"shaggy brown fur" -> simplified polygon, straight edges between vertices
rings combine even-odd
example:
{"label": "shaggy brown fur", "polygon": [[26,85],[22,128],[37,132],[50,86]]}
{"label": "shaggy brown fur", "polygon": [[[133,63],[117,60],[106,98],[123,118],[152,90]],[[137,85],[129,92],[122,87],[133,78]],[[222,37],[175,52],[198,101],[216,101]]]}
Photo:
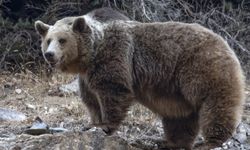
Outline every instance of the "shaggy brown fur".
{"label": "shaggy brown fur", "polygon": [[[85,18],[79,17],[73,23],[69,32],[74,36],[77,43],[77,47],[69,47],[63,51],[63,55],[70,51],[72,58],[67,60],[62,57],[59,61],[58,68],[65,72],[72,73],[79,73],[80,77],[81,95],[90,112],[91,117],[94,125],[103,127],[106,132],[111,134],[119,125],[126,115],[127,110],[131,105],[133,101],[139,102],[161,116],[167,142],[168,148],[179,148],[192,149],[193,142],[199,131],[201,131],[205,139],[204,143],[196,147],[196,149],[207,150],[219,146],[230,137],[231,137],[239,121],[242,110],[242,105],[244,97],[244,78],[240,64],[234,53],[228,45],[221,37],[209,30],[197,24],[188,24],[176,22],[156,23],[143,23],[128,21],[113,21],[100,28],[88,22]],[[43,44],[46,43],[47,36],[51,34],[49,29],[46,34],[42,34],[43,40]],[[44,25],[40,22],[36,22],[36,28],[40,34],[39,27]],[[64,31],[58,29],[58,32],[64,35]]]}
{"label": "shaggy brown fur", "polygon": [[[102,23],[106,23],[116,20],[120,20],[129,21],[130,19],[126,16],[117,11],[107,7],[103,7],[103,8],[96,9],[86,14],[88,16]],[[66,17],[62,19],[57,21],[57,24],[66,24],[71,25],[76,18],[79,18],[77,17]]]}

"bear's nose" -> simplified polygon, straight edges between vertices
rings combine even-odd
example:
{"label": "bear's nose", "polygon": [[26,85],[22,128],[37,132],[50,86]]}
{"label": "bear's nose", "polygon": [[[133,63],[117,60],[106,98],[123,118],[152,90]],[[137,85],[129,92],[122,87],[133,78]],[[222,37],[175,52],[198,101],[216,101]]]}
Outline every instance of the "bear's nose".
{"label": "bear's nose", "polygon": [[54,60],[54,53],[52,52],[47,52],[45,53],[45,57],[49,62],[53,62]]}

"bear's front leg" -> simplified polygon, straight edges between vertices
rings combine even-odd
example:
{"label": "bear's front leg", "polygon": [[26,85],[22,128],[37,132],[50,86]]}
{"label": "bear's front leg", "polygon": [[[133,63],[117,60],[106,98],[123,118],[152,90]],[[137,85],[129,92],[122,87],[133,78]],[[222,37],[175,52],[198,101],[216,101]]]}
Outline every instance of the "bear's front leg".
{"label": "bear's front leg", "polygon": [[96,93],[98,101],[100,106],[101,116],[101,124],[98,125],[108,134],[111,134],[117,129],[119,125],[125,117],[128,109],[131,104],[133,99],[132,80],[128,65],[124,63],[120,62],[112,61],[111,60],[106,63],[103,63],[97,67],[92,70],[88,75],[88,80],[90,88]]}
{"label": "bear's front leg", "polygon": [[113,133],[119,126],[125,117],[127,113],[128,109],[132,102],[131,91],[123,85],[121,84],[109,82],[110,83],[106,82],[101,84],[102,88],[97,88],[98,98],[100,104],[101,116],[102,123],[100,125],[103,130],[109,135]]}
{"label": "bear's front leg", "polygon": [[88,85],[84,76],[79,76],[79,89],[80,95],[82,99],[83,102],[87,108],[90,116],[91,122],[91,124],[86,128],[90,128],[90,127],[101,123],[101,114],[100,105],[98,101],[97,96],[88,86]]}
{"label": "bear's front leg", "polygon": [[113,28],[111,28],[106,30],[107,33],[101,43],[97,48],[95,58],[92,65],[87,72],[88,80],[91,89],[96,92],[100,106],[101,114],[101,119],[102,121],[101,126],[106,133],[111,134],[117,129],[119,125],[125,117],[128,109],[132,102],[133,96],[133,91],[132,87],[133,83],[132,74],[132,64],[133,44],[132,37],[126,31]]}

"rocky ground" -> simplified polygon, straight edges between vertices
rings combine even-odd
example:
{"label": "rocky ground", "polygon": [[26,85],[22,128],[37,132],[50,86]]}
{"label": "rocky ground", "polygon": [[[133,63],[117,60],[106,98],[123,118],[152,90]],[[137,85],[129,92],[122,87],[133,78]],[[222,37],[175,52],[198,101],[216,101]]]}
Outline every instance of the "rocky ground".
{"label": "rocky ground", "polygon": [[[139,105],[134,105],[128,113],[128,116],[119,129],[113,136],[106,136],[104,132],[98,128],[92,128],[87,131],[85,127],[89,122],[89,117],[85,107],[81,102],[77,94],[77,85],[73,84],[69,85],[64,84],[69,83],[75,77],[63,75],[64,76],[55,75],[50,78],[40,76],[38,77],[31,73],[26,74],[16,74],[14,75],[4,74],[0,76],[0,150],[17,150],[22,149],[26,150],[45,149],[73,149],[100,150],[104,149],[109,150],[139,150],[144,149],[148,150],[155,149],[160,149],[165,145],[160,141],[163,137],[163,131],[160,119],[145,108]],[[244,107],[243,121],[238,127],[234,137],[230,139],[220,148],[216,148],[216,150],[226,149],[235,150],[246,150],[250,149],[250,100],[247,96],[247,101]],[[51,132],[39,135],[30,135],[25,133],[32,125],[38,115],[50,129],[64,129],[64,132]],[[201,137],[196,139],[198,143],[202,139]],[[249,95],[248,89],[246,89],[246,94]],[[12,115],[8,115],[2,112],[6,112]]]}

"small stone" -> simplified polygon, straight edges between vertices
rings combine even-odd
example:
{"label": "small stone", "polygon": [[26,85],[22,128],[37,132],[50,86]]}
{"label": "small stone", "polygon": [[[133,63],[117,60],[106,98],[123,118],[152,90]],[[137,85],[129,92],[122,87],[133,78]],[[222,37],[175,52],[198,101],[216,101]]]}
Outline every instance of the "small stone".
{"label": "small stone", "polygon": [[52,114],[56,112],[57,112],[57,108],[52,108],[54,107],[50,108],[49,107],[48,113]]}
{"label": "small stone", "polygon": [[140,132],[141,131],[139,127],[137,127],[136,130]]}
{"label": "small stone", "polygon": [[223,143],[222,148],[224,149],[228,149],[229,146],[225,143]]}
{"label": "small stone", "polygon": [[246,133],[247,131],[247,129],[245,128],[247,128],[245,124],[244,123],[240,123],[237,128],[237,132],[240,133]]}
{"label": "small stone", "polygon": [[36,108],[37,107],[31,104],[26,103],[28,104],[26,104],[27,108],[29,108],[35,110]]}
{"label": "small stone", "polygon": [[250,126],[247,124],[245,124],[246,129],[245,127],[247,134],[246,132],[247,136],[250,136]]}
{"label": "small stone", "polygon": [[247,138],[246,134],[242,133],[240,133],[234,136],[234,137],[238,142],[243,143],[247,140]]}
{"label": "small stone", "polygon": [[78,93],[79,88],[78,81],[79,83],[78,78],[76,78],[76,79],[71,82],[71,83],[64,85],[63,85],[60,87],[59,88],[60,91],[67,93],[76,93],[74,94]]}
{"label": "small stone", "polygon": [[49,128],[50,133],[56,133],[63,132],[67,132],[68,130],[69,129],[58,127],[54,127],[56,128]]}
{"label": "small stone", "polygon": [[2,86],[6,89],[14,89],[15,85],[16,84],[12,82],[8,82],[6,83]]}
{"label": "small stone", "polygon": [[45,123],[44,123],[40,117],[36,117],[35,120],[30,128],[25,130],[26,135],[27,134],[34,135],[39,135],[43,134],[50,133],[48,129],[49,129],[49,126]]}
{"label": "small stone", "polygon": [[89,129],[89,131],[93,132],[97,130],[97,127],[92,127],[94,128]]}
{"label": "small stone", "polygon": [[245,149],[244,145],[241,144],[240,146],[240,150],[244,150]]}
{"label": "small stone", "polygon": [[228,146],[231,147],[234,145],[234,142],[231,138],[227,143]]}
{"label": "small stone", "polygon": [[63,128],[64,126],[64,122],[61,122],[59,127]]}
{"label": "small stone", "polygon": [[0,108],[0,122],[3,121],[22,121],[26,119],[26,117],[23,113],[15,111],[16,110],[12,110],[4,108]]}
{"label": "small stone", "polygon": [[22,90],[21,89],[17,89],[14,91],[18,94],[21,94]]}

